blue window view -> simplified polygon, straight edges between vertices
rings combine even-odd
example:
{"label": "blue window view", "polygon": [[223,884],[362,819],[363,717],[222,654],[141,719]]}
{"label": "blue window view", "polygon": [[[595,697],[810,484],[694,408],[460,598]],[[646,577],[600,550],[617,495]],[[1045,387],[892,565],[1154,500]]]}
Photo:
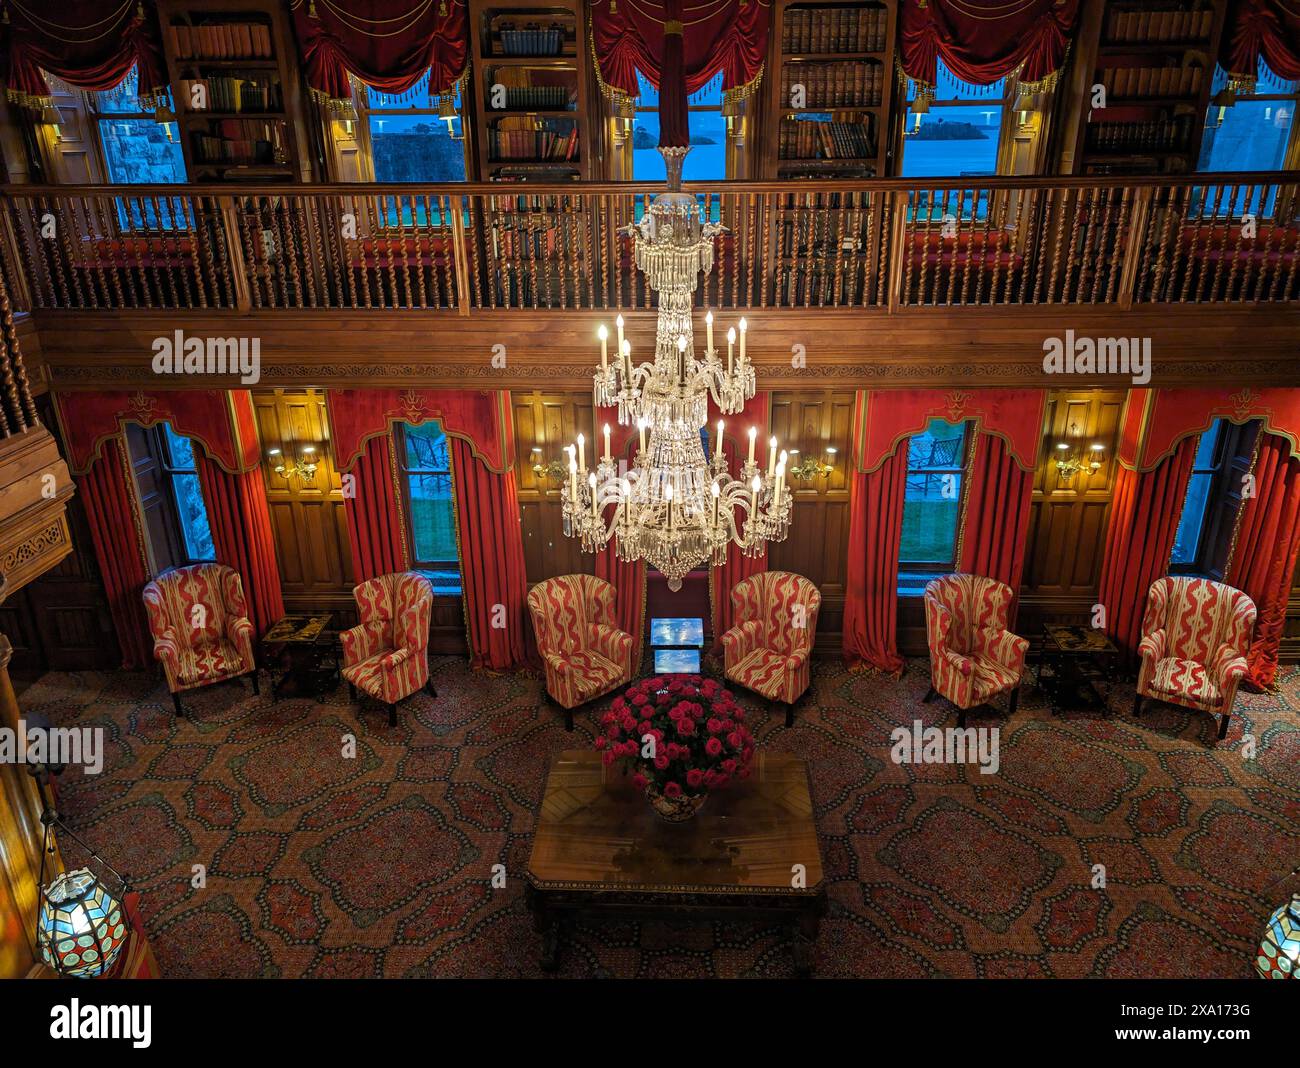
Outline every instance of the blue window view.
{"label": "blue window view", "polygon": [[215,561],[215,551],[211,528],[197,473],[192,441],[187,437],[176,433],[169,423],[162,423],[166,470],[170,482],[180,522],[182,537],[189,562]]}
{"label": "blue window view", "polygon": [[703,618],[671,617],[657,618],[651,620],[650,638],[652,646],[660,647],[673,646],[684,646],[703,647]]}
{"label": "blue window view", "polygon": [[[682,177],[688,181],[724,180],[726,176],[726,154],[727,138],[726,121],[722,114],[722,74],[718,73],[712,80],[688,97],[691,151],[686,156]],[[633,178],[638,181],[662,181],[666,176],[663,160],[657,150],[660,128],[658,110],[659,92],[638,72],[640,99],[634,123],[632,142],[633,156]]]}
{"label": "blue window view", "polygon": [[909,439],[900,554],[900,563],[926,568],[949,569],[954,565],[963,473],[965,460],[966,424],[950,424],[940,419],[932,419],[924,432]]}
{"label": "blue window view", "polygon": [[440,426],[435,421],[417,426],[404,424],[404,469],[407,480],[410,524],[416,567],[434,570],[455,569],[458,559],[452,491],[449,444]]}
{"label": "blue window view", "polygon": [[695,674],[700,672],[700,651],[696,649],[656,649],[654,655],[654,670],[656,674],[665,674],[680,673]]}
{"label": "blue window view", "polygon": [[133,69],[115,89],[94,93],[95,109],[109,182],[115,183],[185,183],[186,177],[182,148],[176,137],[175,125],[154,123],[151,108],[146,108],[138,96],[137,70]]}
{"label": "blue window view", "polygon": [[402,94],[387,94],[374,89],[366,89],[366,104],[375,180],[379,182],[449,182],[466,180],[464,138],[453,138],[453,128],[462,129],[460,115],[461,99],[458,91],[456,98],[457,115],[449,122],[429,106],[429,76],[427,72],[420,81]]}
{"label": "blue window view", "polygon": [[[1238,96],[1232,106],[1209,105],[1197,168],[1201,171],[1266,171],[1282,169],[1296,109],[1297,84],[1277,78],[1261,59],[1258,67],[1256,87],[1252,94]],[[1226,87],[1227,77],[1222,68],[1216,68],[1211,93],[1215,95]]]}
{"label": "blue window view", "polygon": [[[1004,79],[986,86],[976,86],[957,81],[939,60],[936,94],[927,114],[908,113],[901,171],[903,177],[953,177],[994,175],[996,171],[1006,85]],[[908,103],[915,99],[915,88],[909,84]]]}
{"label": "blue window view", "polygon": [[1198,561],[1208,505],[1215,476],[1219,467],[1218,444],[1223,431],[1223,421],[1217,418],[1200,437],[1182,513],[1176,535],[1170,563],[1175,566],[1194,567]]}

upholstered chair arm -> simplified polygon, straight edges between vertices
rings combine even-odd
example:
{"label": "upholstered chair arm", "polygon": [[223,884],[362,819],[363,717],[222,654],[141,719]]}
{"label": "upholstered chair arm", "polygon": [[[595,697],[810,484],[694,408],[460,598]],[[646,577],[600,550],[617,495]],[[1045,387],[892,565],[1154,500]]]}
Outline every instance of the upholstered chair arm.
{"label": "upholstered chair arm", "polygon": [[961,674],[965,676],[972,675],[974,668],[974,664],[970,657],[955,652],[944,647],[940,653],[942,659],[949,663]]}
{"label": "upholstered chair arm", "polygon": [[226,636],[228,640],[239,652],[241,657],[250,669],[255,665],[255,659],[253,645],[255,632],[251,621],[245,617],[232,617],[227,617],[226,626]]}
{"label": "upholstered chair arm", "polygon": [[562,676],[568,675],[573,669],[572,664],[559,653],[550,652],[544,654],[544,661],[548,669],[553,671]]}
{"label": "upholstered chair arm", "polygon": [[1211,663],[1212,674],[1221,693],[1226,700],[1233,695],[1240,680],[1248,671],[1248,663],[1245,657],[1227,644],[1222,644],[1216,652]]}
{"label": "upholstered chair arm", "polygon": [[400,664],[416,654],[416,650],[410,647],[404,647],[387,652],[380,660],[380,665],[385,669],[390,669]]}
{"label": "upholstered chair arm", "polygon": [[975,641],[976,651],[1018,674],[1022,672],[1029,644],[1027,640],[1004,629],[994,628],[983,628],[976,634]]}
{"label": "upholstered chair arm", "polygon": [[630,675],[631,667],[631,654],[633,642],[631,635],[614,627],[603,624],[593,624],[589,630],[590,647],[600,655],[621,667],[625,675]]}
{"label": "upholstered chair arm", "polygon": [[382,630],[379,624],[372,623],[363,623],[339,634],[344,657],[345,665],[360,663],[382,650]]}
{"label": "upholstered chair arm", "polygon": [[722,636],[724,651],[724,664],[729,667],[741,661],[759,646],[762,628],[761,622],[757,620],[748,620],[733,627]]}
{"label": "upholstered chair arm", "polygon": [[1161,628],[1142,635],[1139,645],[1139,654],[1142,659],[1155,661],[1164,658],[1167,644],[1167,632]]}
{"label": "upholstered chair arm", "polygon": [[175,630],[169,626],[160,633],[155,631],[153,635],[154,639],[153,651],[156,659],[161,662],[166,670],[174,675],[180,672],[179,660],[180,646]]}

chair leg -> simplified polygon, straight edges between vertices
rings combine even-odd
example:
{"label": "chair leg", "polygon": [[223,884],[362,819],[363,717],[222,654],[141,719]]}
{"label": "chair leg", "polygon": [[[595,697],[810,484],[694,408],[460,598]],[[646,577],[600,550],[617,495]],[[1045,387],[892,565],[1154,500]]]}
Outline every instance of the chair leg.
{"label": "chair leg", "polygon": [[389,715],[389,724],[392,728],[397,726],[397,711],[395,703],[389,703],[387,707]]}
{"label": "chair leg", "polygon": [[564,709],[565,721],[565,727],[566,731],[572,733],[574,730],[574,718],[572,709],[567,707]]}
{"label": "chair leg", "polygon": [[958,729],[964,729],[966,724],[966,709],[958,708]]}
{"label": "chair leg", "polygon": [[1133,708],[1133,714],[1135,718],[1140,717],[1143,697],[1139,691],[1135,696]]}
{"label": "chair leg", "polygon": [[179,692],[173,692],[172,694],[175,710],[175,714],[179,717],[184,717],[185,713],[181,701]]}
{"label": "chair leg", "polygon": [[1220,727],[1218,733],[1218,739],[1221,740],[1225,739],[1228,731],[1231,713],[1226,711],[1221,717]]}
{"label": "chair leg", "polygon": [[260,695],[259,673],[255,668],[250,675],[254,695]]}
{"label": "chair leg", "polygon": [[358,698],[356,687],[353,683],[349,682],[348,685],[350,699],[353,703],[357,702]]}
{"label": "chair leg", "polygon": [[936,689],[931,685],[923,699],[923,703],[931,703],[938,694]]}
{"label": "chair leg", "polygon": [[430,676],[426,683],[426,688],[428,695],[432,698],[437,698],[437,693]]}
{"label": "chair leg", "polygon": [[1020,687],[1018,686],[1011,691],[1009,699],[1008,716],[1014,716],[1017,710]]}

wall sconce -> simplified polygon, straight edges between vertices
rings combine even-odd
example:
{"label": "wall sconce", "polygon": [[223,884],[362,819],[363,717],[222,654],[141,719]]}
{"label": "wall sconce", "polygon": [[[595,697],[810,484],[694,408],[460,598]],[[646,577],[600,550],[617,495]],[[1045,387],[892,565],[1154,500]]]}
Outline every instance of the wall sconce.
{"label": "wall sconce", "polygon": [[169,143],[174,143],[172,124],[177,121],[176,116],[169,105],[164,101],[159,103],[154,112],[154,119],[155,123],[163,126],[166,137]]}
{"label": "wall sconce", "polygon": [[[1210,103],[1210,108],[1207,112],[1207,128],[1211,126],[1215,128],[1221,127],[1225,118],[1227,108],[1234,106],[1236,102],[1236,92],[1229,86],[1225,86],[1212,96]],[[1212,113],[1214,118],[1209,118]]]}
{"label": "wall sconce", "polygon": [[567,465],[560,460],[544,461],[541,448],[533,447],[531,451],[532,467],[535,476],[539,481],[546,480],[559,484],[563,483],[567,473]]}
{"label": "wall sconce", "polygon": [[[1075,476],[1081,472],[1089,478],[1100,470],[1105,459],[1104,446],[1100,443],[1094,443],[1085,449],[1076,442],[1062,441],[1056,445],[1056,459],[1055,463],[1060,483],[1068,487],[1072,484]],[[1069,428],[1070,437],[1074,437],[1078,431],[1072,423]]]}
{"label": "wall sconce", "polygon": [[[822,457],[815,459],[811,457],[804,461],[793,464],[789,471],[791,478],[805,483],[819,477],[825,479],[833,472],[837,449],[833,447],[827,447],[824,451]],[[797,457],[800,450],[791,450],[792,456]]]}
{"label": "wall sconce", "polygon": [[1032,125],[1036,113],[1041,110],[1043,102],[1041,93],[1024,93],[1016,98],[1015,105],[1018,125],[1022,128]]}
{"label": "wall sconce", "polygon": [[449,137],[453,140],[464,140],[464,135],[463,129],[458,135],[455,125],[459,115],[453,98],[444,97],[439,104],[438,111],[438,118],[447,124]]}
{"label": "wall sconce", "polygon": [[274,472],[287,480],[297,477],[301,482],[307,484],[314,483],[318,462],[316,446],[306,445],[302,447],[302,455],[300,459],[286,458],[280,448],[269,449],[268,454],[274,464]]}
{"label": "wall sconce", "polygon": [[57,108],[52,105],[45,105],[41,111],[41,124],[51,127],[54,145],[61,144],[62,139],[61,132],[61,115]]}

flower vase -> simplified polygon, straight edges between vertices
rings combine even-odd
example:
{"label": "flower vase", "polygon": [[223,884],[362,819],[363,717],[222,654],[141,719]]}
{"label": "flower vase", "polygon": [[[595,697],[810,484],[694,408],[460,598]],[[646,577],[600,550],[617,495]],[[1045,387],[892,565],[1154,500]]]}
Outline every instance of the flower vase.
{"label": "flower vase", "polygon": [[663,795],[655,785],[651,784],[646,788],[645,795],[655,813],[666,822],[679,823],[692,819],[707,799],[707,794],[691,795],[680,795],[674,798]]}

